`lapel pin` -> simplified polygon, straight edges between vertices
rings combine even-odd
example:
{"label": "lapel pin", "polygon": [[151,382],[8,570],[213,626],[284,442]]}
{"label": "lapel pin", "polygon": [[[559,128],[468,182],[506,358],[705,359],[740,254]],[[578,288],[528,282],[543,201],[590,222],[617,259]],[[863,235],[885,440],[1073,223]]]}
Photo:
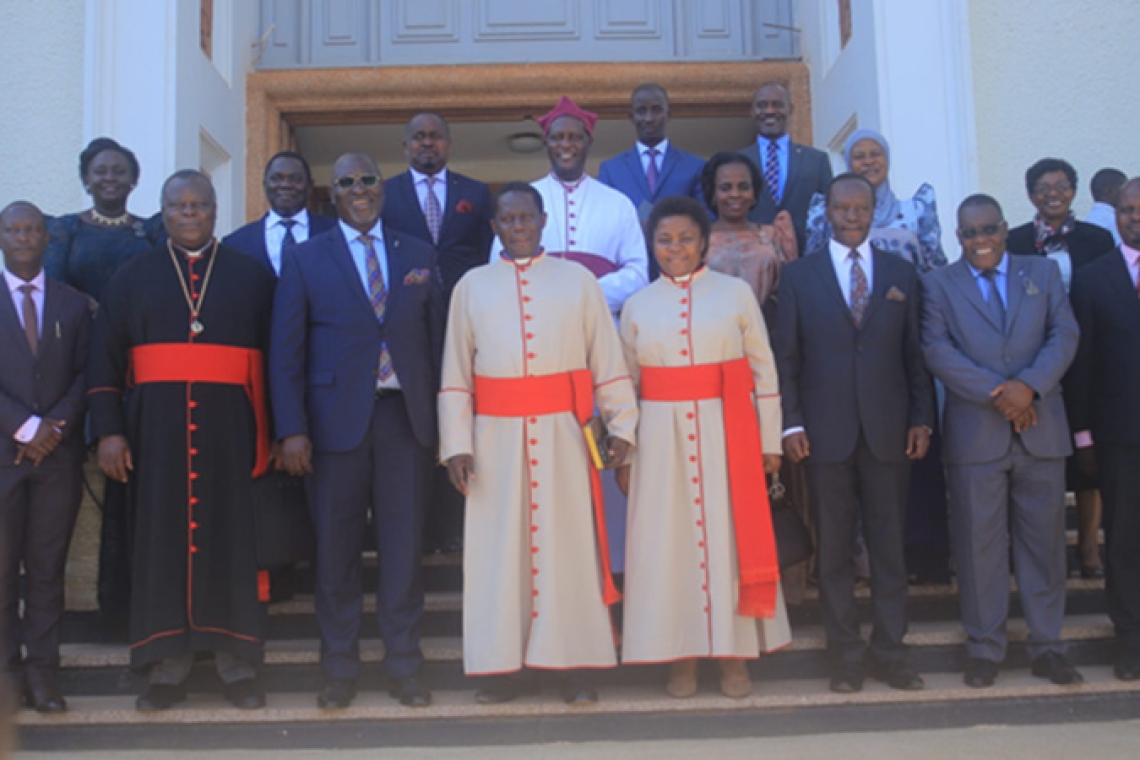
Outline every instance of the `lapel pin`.
{"label": "lapel pin", "polygon": [[1032,280],[1027,278],[1023,280],[1023,288],[1026,295],[1032,296],[1039,295],[1040,291]]}
{"label": "lapel pin", "polygon": [[59,321],[55,321],[55,332],[57,340],[61,338],[61,327]]}

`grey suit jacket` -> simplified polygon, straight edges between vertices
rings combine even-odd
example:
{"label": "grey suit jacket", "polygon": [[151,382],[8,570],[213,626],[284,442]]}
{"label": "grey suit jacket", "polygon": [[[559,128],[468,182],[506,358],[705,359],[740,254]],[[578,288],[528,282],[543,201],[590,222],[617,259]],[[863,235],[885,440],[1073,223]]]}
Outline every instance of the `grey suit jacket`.
{"label": "grey suit jacket", "polygon": [[1005,330],[998,325],[982,296],[973,273],[962,259],[944,268],[932,270],[922,277],[924,295],[922,339],[927,368],[946,386],[943,449],[947,464],[979,464],[996,460],[1008,452],[1014,434],[1011,425],[993,406],[990,392],[1006,379],[1020,379],[1036,391],[1039,397],[1034,403],[1039,423],[1020,435],[1025,448],[1037,458],[1068,457],[1072,449],[1060,384],[1077,351],[1079,331],[1055,263],[1042,257],[1009,255]]}

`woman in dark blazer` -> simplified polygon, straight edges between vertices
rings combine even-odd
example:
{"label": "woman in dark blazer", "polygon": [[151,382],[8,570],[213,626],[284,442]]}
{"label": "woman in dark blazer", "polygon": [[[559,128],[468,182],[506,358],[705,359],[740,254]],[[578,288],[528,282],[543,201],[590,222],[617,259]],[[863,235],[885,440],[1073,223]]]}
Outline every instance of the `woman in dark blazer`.
{"label": "woman in dark blazer", "polygon": [[[1116,247],[1112,234],[1099,227],[1076,220],[1071,208],[1077,189],[1077,174],[1072,165],[1062,159],[1044,158],[1032,165],[1026,172],[1026,186],[1030,199],[1037,211],[1033,220],[1010,231],[1007,241],[1009,253],[1046,256],[1058,263],[1066,293],[1070,287],[1073,272]],[[1100,556],[1098,534],[1101,521],[1101,503],[1096,480],[1082,473],[1070,457],[1067,473],[1067,488],[1075,492],[1078,512],[1078,556],[1082,577],[1091,578],[1103,577],[1104,572]]]}

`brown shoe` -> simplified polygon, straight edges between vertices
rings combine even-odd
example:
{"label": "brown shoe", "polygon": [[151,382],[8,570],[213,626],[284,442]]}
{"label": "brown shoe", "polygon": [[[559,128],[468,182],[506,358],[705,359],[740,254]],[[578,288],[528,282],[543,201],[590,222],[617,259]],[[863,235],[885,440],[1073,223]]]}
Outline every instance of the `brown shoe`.
{"label": "brown shoe", "polygon": [[741,699],[750,696],[752,692],[752,684],[745,660],[732,658],[730,659],[719,659],[719,664],[721,673],[720,688],[724,695],[734,699]]}
{"label": "brown shoe", "polygon": [[697,691],[697,669],[698,663],[696,659],[684,659],[673,662],[670,667],[669,680],[666,687],[666,692],[669,696],[680,699],[692,697]]}

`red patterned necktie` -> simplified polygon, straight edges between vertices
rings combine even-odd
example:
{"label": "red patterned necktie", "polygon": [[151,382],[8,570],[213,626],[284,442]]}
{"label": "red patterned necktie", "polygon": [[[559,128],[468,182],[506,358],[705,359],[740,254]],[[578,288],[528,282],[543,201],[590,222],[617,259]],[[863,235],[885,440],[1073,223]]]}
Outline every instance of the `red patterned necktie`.
{"label": "red patterned necktie", "polygon": [[426,222],[434,244],[438,245],[440,231],[442,220],[442,209],[438,198],[432,186],[439,180],[434,176],[428,176],[426,179],[426,193],[424,213]]}
{"label": "red patterned necktie", "polygon": [[37,354],[39,338],[38,321],[36,309],[32,294],[38,289],[31,283],[18,286],[18,290],[23,294],[22,311],[25,332],[32,355]]}
{"label": "red patterned necktie", "polygon": [[[385,319],[387,292],[374,245],[374,237],[368,234],[363,234],[357,239],[364,244],[366,252],[366,266],[368,279],[369,297],[376,317],[383,324]],[[392,377],[394,372],[386,341],[382,341],[378,363],[378,376],[381,381],[386,381]]]}
{"label": "red patterned necktie", "polygon": [[779,172],[778,148],[775,141],[769,141],[767,145],[767,151],[764,169],[764,177],[771,197],[777,206],[781,200],[779,185],[780,170]]}
{"label": "red patterned necktie", "polygon": [[856,326],[861,326],[869,300],[868,282],[864,271],[860,263],[861,256],[856,250],[852,249],[848,257],[852,260],[850,279],[850,310]]}
{"label": "red patterned necktie", "polygon": [[656,158],[659,152],[656,148],[651,148],[647,150],[648,160],[646,172],[647,182],[651,196],[656,193],[657,185],[659,178],[659,174],[656,161]]}

